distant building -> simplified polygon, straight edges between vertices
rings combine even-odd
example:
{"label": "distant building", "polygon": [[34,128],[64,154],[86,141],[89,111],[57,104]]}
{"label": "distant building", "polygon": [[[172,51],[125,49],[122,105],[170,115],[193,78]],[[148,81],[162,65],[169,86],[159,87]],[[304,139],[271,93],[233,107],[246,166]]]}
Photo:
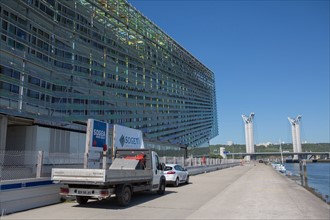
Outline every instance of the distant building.
{"label": "distant building", "polygon": [[255,145],[258,146],[262,146],[269,147],[267,146],[271,145],[273,144],[271,142],[268,142],[264,143],[260,143]]}
{"label": "distant building", "polygon": [[230,146],[234,145],[233,144],[233,141],[227,141],[227,145]]}

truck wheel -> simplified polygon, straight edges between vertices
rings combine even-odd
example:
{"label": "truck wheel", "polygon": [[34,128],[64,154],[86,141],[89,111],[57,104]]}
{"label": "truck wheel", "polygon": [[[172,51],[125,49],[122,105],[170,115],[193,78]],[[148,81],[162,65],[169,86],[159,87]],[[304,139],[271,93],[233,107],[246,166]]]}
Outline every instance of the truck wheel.
{"label": "truck wheel", "polygon": [[131,190],[129,186],[122,186],[118,191],[120,192],[118,193],[117,194],[117,201],[120,206],[126,206],[130,203],[131,197]]}
{"label": "truck wheel", "polygon": [[157,192],[158,195],[164,195],[165,191],[165,189],[166,185],[165,180],[162,180],[160,184],[159,189]]}
{"label": "truck wheel", "polygon": [[173,185],[176,187],[180,186],[179,185],[179,178],[177,176],[177,178]]}
{"label": "truck wheel", "polygon": [[76,200],[79,205],[82,205],[87,203],[89,198],[85,196],[76,196]]}

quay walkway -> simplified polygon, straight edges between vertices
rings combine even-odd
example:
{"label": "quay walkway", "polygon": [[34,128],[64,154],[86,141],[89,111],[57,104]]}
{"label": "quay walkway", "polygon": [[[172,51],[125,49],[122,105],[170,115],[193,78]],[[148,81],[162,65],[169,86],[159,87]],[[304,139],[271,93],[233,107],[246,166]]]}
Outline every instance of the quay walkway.
{"label": "quay walkway", "polygon": [[[310,192],[287,177],[277,172],[270,166],[253,162],[246,166],[247,171],[229,185],[211,200],[189,216],[188,219],[330,219],[330,206]],[[220,175],[216,177],[220,183],[226,181],[226,176]],[[231,176],[240,171],[239,166],[238,169],[231,169]]]}
{"label": "quay walkway", "polygon": [[284,219],[323,219],[330,220],[330,206],[310,192],[282,174],[278,173],[270,166],[257,163],[252,163],[242,166],[238,166],[190,177],[190,184],[177,187],[167,187],[165,195],[159,196],[152,192],[140,193],[133,196],[130,206],[123,208],[116,205],[115,199],[100,201],[92,201],[80,206],[75,202],[67,202],[3,216],[1,219]]}

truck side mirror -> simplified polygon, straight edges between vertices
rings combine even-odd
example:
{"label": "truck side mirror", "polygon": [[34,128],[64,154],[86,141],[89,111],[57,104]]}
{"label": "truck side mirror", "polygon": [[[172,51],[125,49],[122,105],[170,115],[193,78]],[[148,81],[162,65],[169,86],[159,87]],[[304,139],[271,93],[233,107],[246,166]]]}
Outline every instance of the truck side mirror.
{"label": "truck side mirror", "polygon": [[162,163],[161,165],[162,169],[160,169],[164,171],[166,166],[165,163]]}

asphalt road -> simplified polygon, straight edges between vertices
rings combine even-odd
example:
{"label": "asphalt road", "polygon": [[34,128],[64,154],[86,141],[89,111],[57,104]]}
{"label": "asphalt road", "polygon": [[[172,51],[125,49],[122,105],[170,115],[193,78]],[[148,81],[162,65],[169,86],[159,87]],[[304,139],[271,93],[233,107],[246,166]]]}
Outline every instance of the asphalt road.
{"label": "asphalt road", "polygon": [[116,205],[116,201],[113,199],[101,201],[91,201],[84,205],[79,205],[73,201],[58,204],[3,216],[1,219],[330,219],[330,206],[297,184],[273,170],[270,166],[259,164],[251,165],[240,166],[194,176],[190,178],[190,184],[177,187],[167,187],[165,195],[159,196],[155,193],[151,192],[139,193],[134,195],[129,207],[123,208]]}

